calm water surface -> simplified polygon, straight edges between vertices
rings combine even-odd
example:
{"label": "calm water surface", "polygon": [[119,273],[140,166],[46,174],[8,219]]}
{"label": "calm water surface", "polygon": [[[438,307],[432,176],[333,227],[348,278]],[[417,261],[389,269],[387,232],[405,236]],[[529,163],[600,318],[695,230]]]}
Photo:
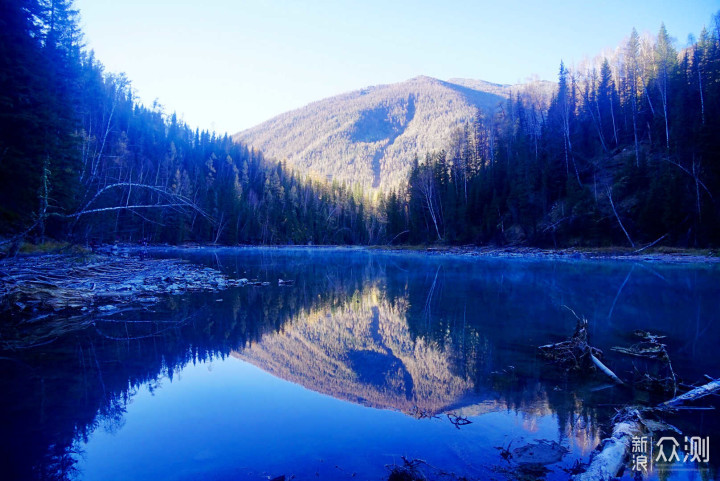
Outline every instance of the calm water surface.
{"label": "calm water surface", "polygon": [[[687,384],[701,381],[704,374],[720,376],[720,269],[707,265],[665,265],[654,263],[458,258],[339,249],[183,249],[153,251],[159,257],[180,257],[217,268],[231,276],[271,281],[271,285],[173,296],[146,310],[118,313],[96,321],[92,328],[64,335],[53,343],[27,350],[0,353],[0,431],[4,479],[159,480],[261,480],[283,475],[297,479],[387,479],[390,466],[421,458],[426,476],[449,472],[472,479],[569,479],[566,469],[589,455],[605,434],[615,408],[629,401],[655,403],[646,393],[610,386],[600,377],[569,378],[536,358],[536,346],[561,340],[571,334],[577,322],[565,305],[590,321],[591,343],[605,352],[606,362],[623,377],[630,378],[634,370],[662,372],[663,367],[621,356],[609,348],[638,342],[631,332],[638,328],[666,335],[674,369]],[[678,463],[653,467],[651,479],[718,479],[720,424],[716,411],[690,411],[667,419],[689,436],[710,436],[710,463]],[[530,471],[501,457],[499,447],[521,448],[526,445],[553,442],[569,450],[561,461]],[[278,287],[278,278],[296,280],[293,287]],[[455,427],[456,415],[472,423]]]}

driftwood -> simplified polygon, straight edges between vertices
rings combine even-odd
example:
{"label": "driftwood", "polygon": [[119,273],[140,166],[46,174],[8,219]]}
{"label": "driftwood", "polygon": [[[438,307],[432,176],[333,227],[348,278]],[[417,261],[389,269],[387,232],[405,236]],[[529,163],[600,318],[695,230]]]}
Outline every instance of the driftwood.
{"label": "driftwood", "polygon": [[602,372],[612,379],[615,383],[620,384],[624,384],[624,382],[612,371],[603,364],[596,356],[591,353],[590,358],[594,365]]}
{"label": "driftwood", "polygon": [[[632,439],[648,430],[678,430],[663,422],[643,419],[642,414],[652,412],[664,412],[684,408],[703,409],[684,406],[684,404],[718,392],[720,388],[720,378],[710,378],[710,382],[671,399],[655,407],[647,408],[628,407],[619,412],[613,419],[612,435],[603,441],[591,457],[590,463],[584,471],[573,476],[575,481],[606,481],[613,480],[624,464],[632,444]],[[564,367],[568,370],[585,371],[591,364],[617,383],[624,384],[619,378],[598,359],[597,355],[600,351],[588,344],[587,321],[576,316],[578,322],[574,334],[569,340],[539,347],[540,353],[543,357]],[[612,347],[613,351],[632,356],[658,360],[666,363],[671,375],[667,382],[671,384],[673,390],[677,390],[677,379],[672,367],[666,345],[659,341],[665,337],[638,330],[634,334],[643,340],[629,347]],[[644,378],[652,382],[658,381],[645,373]],[[574,473],[578,472],[579,466],[570,470]]]}
{"label": "driftwood", "polygon": [[599,358],[602,354],[600,350],[591,346],[588,342],[588,321],[575,315],[577,322],[575,331],[569,340],[557,343],[545,345],[538,348],[542,357],[549,361],[559,365],[568,371],[585,372],[594,368],[605,374],[618,384],[623,384],[623,381],[611,370],[601,362]]}
{"label": "driftwood", "polygon": [[544,345],[538,348],[542,357],[560,366],[569,371],[578,371],[586,368],[590,359],[589,356],[593,354],[600,354],[599,350],[589,346],[588,342],[587,321],[584,319],[578,319],[574,333],[568,340],[552,344]]}
{"label": "driftwood", "polygon": [[667,336],[656,335],[644,330],[635,330],[634,335],[641,338],[641,342],[634,344],[628,348],[617,346],[613,347],[612,350],[618,352],[629,355],[640,357],[653,358],[658,359],[669,358],[665,345],[659,342],[660,340],[665,338]]}
{"label": "driftwood", "polygon": [[3,323],[0,346],[7,349],[25,349],[51,342],[65,333],[88,327],[96,318],[134,308],[142,309],[160,300],[159,296],[177,294],[192,291],[213,291],[246,284],[246,280],[232,279],[215,270],[176,260],[124,258],[100,255],[82,257],[70,255],[46,255],[2,260],[0,264],[0,313],[13,321]]}
{"label": "driftwood", "polygon": [[690,402],[720,391],[720,378],[713,380],[709,383],[683,394],[663,403],[658,407],[662,408],[673,408],[681,406],[686,403]]}
{"label": "driftwood", "polygon": [[607,481],[614,478],[624,464],[628,452],[631,447],[633,437],[638,436],[643,430],[640,412],[636,409],[626,409],[615,415],[612,436],[602,441],[601,445],[591,458],[590,463],[585,471],[573,477],[574,481]]}
{"label": "driftwood", "polygon": [[[573,479],[577,481],[606,481],[614,478],[624,464],[632,444],[632,438],[639,435],[647,430],[678,430],[663,422],[642,419],[642,412],[661,412],[676,409],[685,408],[684,403],[690,402],[720,391],[720,379],[711,379],[710,383],[694,389],[680,396],[676,396],[654,408],[626,408],[618,413],[613,420],[613,429],[611,437],[603,441],[591,458],[590,463],[584,472],[575,475]],[[627,348],[623,347],[612,347],[613,351],[632,356],[658,360],[666,363],[671,375],[666,381],[671,385],[674,393],[677,388],[677,379],[672,367],[667,349],[665,344],[659,343],[664,336],[655,335],[645,331],[635,331],[635,335],[642,338],[642,341]],[[597,364],[592,352],[589,357],[599,369],[615,380],[616,376],[610,371],[606,372],[601,363]],[[645,374],[643,380],[653,383],[659,381]]]}
{"label": "driftwood", "polygon": [[678,432],[677,428],[667,424],[643,419],[642,411],[665,411],[684,407],[685,403],[694,401],[720,391],[720,377],[702,386],[696,388],[684,394],[673,398],[653,408],[627,408],[617,414],[613,421],[614,425],[611,437],[604,440],[591,458],[591,461],[586,470],[572,478],[576,481],[607,481],[614,478],[624,464],[631,447],[632,438],[639,435],[647,429],[673,430]]}
{"label": "driftwood", "polygon": [[669,376],[664,378],[658,378],[646,373],[640,375],[640,379],[634,383],[636,387],[648,390],[654,390],[659,388],[664,391],[671,391],[674,396],[677,392],[677,377],[674,371],[666,345],[660,342],[665,336],[657,335],[641,330],[637,330],[633,333],[643,340],[628,347],[615,346],[611,348],[612,350],[626,355],[643,358],[657,360],[665,364],[669,372]]}
{"label": "driftwood", "polygon": [[18,311],[31,310],[96,309],[103,306],[121,304],[161,294],[175,294],[188,291],[216,290],[243,285],[241,281],[230,278],[213,269],[197,266],[179,260],[123,258],[104,256],[93,256],[85,258],[63,255],[54,255],[13,259],[0,263],[0,299],[5,310]]}

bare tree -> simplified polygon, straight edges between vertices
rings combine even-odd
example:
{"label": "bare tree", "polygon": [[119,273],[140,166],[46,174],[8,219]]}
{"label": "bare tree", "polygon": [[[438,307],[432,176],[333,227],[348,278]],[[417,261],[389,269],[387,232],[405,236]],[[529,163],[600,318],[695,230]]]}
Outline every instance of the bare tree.
{"label": "bare tree", "polygon": [[425,164],[421,169],[417,179],[417,185],[416,187],[420,193],[425,208],[428,212],[435,228],[438,241],[443,240],[439,229],[439,225],[440,210],[437,204],[436,195],[435,181],[432,170],[429,165]]}
{"label": "bare tree", "polygon": [[677,60],[677,55],[673,47],[668,33],[663,22],[661,26],[656,45],[655,51],[657,74],[657,83],[662,104],[666,138],[666,148],[669,153],[670,148],[669,144],[668,97],[668,88],[669,80]]}

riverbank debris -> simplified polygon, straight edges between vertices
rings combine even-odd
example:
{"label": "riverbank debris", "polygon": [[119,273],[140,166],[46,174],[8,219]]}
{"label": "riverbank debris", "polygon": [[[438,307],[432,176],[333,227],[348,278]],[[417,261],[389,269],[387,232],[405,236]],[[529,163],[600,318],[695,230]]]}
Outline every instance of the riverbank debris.
{"label": "riverbank debris", "polygon": [[625,408],[616,414],[613,420],[613,427],[611,436],[603,440],[590,457],[590,461],[584,472],[577,474],[573,477],[573,481],[607,481],[615,478],[617,474],[624,465],[627,455],[630,450],[633,438],[639,436],[643,431],[640,412],[634,408]]}
{"label": "riverbank debris", "polygon": [[83,256],[59,255],[44,255],[0,260],[0,310],[18,313],[33,312],[56,312],[66,310],[81,310],[85,312],[111,310],[122,305],[154,299],[161,294],[177,294],[193,291],[214,291],[245,285],[241,280],[232,279],[216,270],[173,259],[154,259],[122,258],[100,255]]}
{"label": "riverbank debris", "polygon": [[[653,416],[677,409],[709,409],[683,406],[684,404],[720,391],[720,378],[709,378],[710,382],[694,389],[680,396],[676,396],[678,382],[670,360],[666,345],[659,341],[665,337],[641,330],[637,330],[633,333],[642,340],[628,347],[614,346],[612,350],[619,353],[647,359],[659,361],[666,365],[670,375],[662,379],[649,374],[636,372],[635,387],[641,388],[658,384],[668,390],[673,390],[673,398],[654,407],[628,406],[619,411],[613,419],[611,436],[603,440],[591,456],[589,463],[583,472],[578,472],[583,468],[579,464],[572,469],[573,479],[577,481],[608,481],[614,478],[624,466],[629,453],[633,438],[647,432],[669,431],[678,432],[677,428],[659,419],[644,419],[643,415]],[[586,320],[575,315],[578,322],[574,334],[569,340],[558,343],[540,346],[539,351],[544,358],[562,366],[568,371],[583,371],[593,366],[619,384],[624,384],[621,379],[598,359],[599,350],[589,345]]]}
{"label": "riverbank debris", "polygon": [[633,344],[629,347],[615,346],[611,348],[611,350],[625,355],[657,361],[665,365],[667,375],[663,377],[660,375],[652,375],[647,372],[636,372],[635,379],[633,385],[637,388],[649,391],[654,391],[671,392],[673,396],[677,393],[677,387],[678,381],[672,365],[666,344],[659,342],[667,336],[658,335],[642,330],[634,330],[633,335],[641,338],[640,342]]}
{"label": "riverbank debris", "polygon": [[634,330],[634,335],[641,338],[641,342],[635,343],[629,347],[615,346],[611,348],[613,351],[632,356],[645,358],[667,360],[669,356],[666,349],[666,345],[659,342],[660,339],[663,339],[667,336],[656,335],[644,330]]}
{"label": "riverbank debris", "polygon": [[574,333],[568,340],[541,346],[538,347],[540,354],[544,359],[553,363],[568,371],[580,371],[585,369],[591,362],[589,356],[592,354],[600,354],[599,350],[588,345],[587,319],[578,319]]}
{"label": "riverbank debris", "polygon": [[623,466],[630,452],[633,437],[637,438],[646,432],[670,432],[681,433],[677,428],[661,420],[645,419],[644,415],[651,415],[684,408],[686,403],[692,402],[720,391],[720,378],[716,378],[704,385],[693,389],[681,395],[677,396],[654,407],[627,407],[620,411],[612,420],[613,425],[612,434],[609,438],[603,440],[591,457],[590,462],[584,472],[573,477],[573,481],[607,481],[614,478]]}
{"label": "riverbank debris", "polygon": [[552,344],[544,345],[538,348],[541,356],[546,360],[558,365],[566,371],[585,372],[596,369],[608,376],[617,384],[624,384],[622,380],[611,370],[599,360],[602,355],[602,351],[594,347],[589,344],[588,325],[587,319],[578,317],[572,310],[568,308],[575,316],[577,320],[575,331],[572,336],[568,340]]}

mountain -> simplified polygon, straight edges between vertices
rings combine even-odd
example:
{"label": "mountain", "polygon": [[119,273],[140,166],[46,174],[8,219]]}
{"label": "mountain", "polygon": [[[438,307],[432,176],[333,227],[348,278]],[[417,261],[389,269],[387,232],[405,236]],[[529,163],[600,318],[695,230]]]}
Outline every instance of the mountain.
{"label": "mountain", "polygon": [[459,129],[474,119],[480,110],[489,111],[517,90],[517,86],[497,84],[478,80],[458,79],[443,81],[430,77],[420,76],[401,83],[374,86],[328,98],[280,115],[252,128],[235,134],[233,139],[261,150],[267,157],[286,161],[290,167],[302,174],[319,179],[361,184],[366,188],[393,188],[405,181],[414,156],[447,148]]}

